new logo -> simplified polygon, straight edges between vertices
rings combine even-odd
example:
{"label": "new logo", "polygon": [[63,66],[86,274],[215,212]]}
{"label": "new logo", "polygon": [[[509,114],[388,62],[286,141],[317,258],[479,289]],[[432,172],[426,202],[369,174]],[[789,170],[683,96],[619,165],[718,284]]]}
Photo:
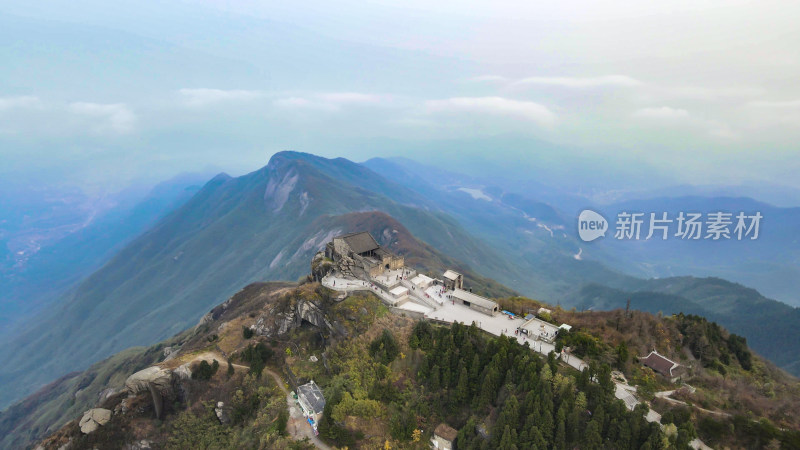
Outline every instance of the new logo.
{"label": "new logo", "polygon": [[580,239],[586,242],[589,242],[604,236],[608,230],[608,222],[602,215],[592,210],[586,209],[579,214],[578,221],[578,231]]}

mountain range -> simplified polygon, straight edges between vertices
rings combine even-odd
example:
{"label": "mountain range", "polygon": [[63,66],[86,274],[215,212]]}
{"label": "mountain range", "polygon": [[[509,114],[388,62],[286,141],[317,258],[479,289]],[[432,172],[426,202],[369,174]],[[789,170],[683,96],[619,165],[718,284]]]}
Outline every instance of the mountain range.
{"label": "mountain range", "polygon": [[[0,394],[0,405],[6,406],[61,375],[80,369],[131,346],[152,344],[180,332],[196,322],[209,309],[253,281],[294,280],[307,274],[310,257],[334,235],[366,228],[399,253],[426,255],[409,261],[435,273],[445,267],[456,267],[492,295],[510,295],[513,291],[565,307],[596,308],[621,306],[633,295],[644,299],[660,293],[658,305],[641,303],[644,310],[706,314],[749,339],[755,350],[798,374],[800,331],[797,310],[733,283],[712,279],[683,277],[654,280],[640,279],[611,265],[622,256],[593,259],[573,235],[572,215],[532,195],[498,186],[481,186],[468,177],[390,160],[371,160],[364,164],[294,152],[276,153],[264,168],[236,178],[221,173],[112,256],[104,265],[72,288],[4,342],[0,355],[6,362],[0,371],[0,381],[6,388]],[[757,311],[761,320],[770,320],[770,333],[779,333],[786,345],[776,347],[756,321],[735,320]],[[553,190],[551,198],[562,195]]]}
{"label": "mountain range", "polygon": [[8,332],[14,324],[44,308],[51,302],[59,299],[70,287],[96,270],[127,243],[191,197],[208,178],[201,174],[182,174],[148,189],[144,193],[139,189],[128,189],[123,192],[94,198],[74,189],[60,187],[51,189],[42,187],[29,193],[30,187],[11,184],[0,190],[0,240],[0,334]]}
{"label": "mountain range", "polygon": [[577,239],[576,225],[579,208],[569,211],[535,199],[538,193],[567,205],[581,204],[576,199],[534,183],[530,185],[530,194],[510,189],[520,189],[518,184],[465,176],[437,168],[419,169],[419,165],[405,159],[378,159],[368,160],[365,165],[388,177],[432,198],[476,236],[507,255],[529,275],[523,280],[502,280],[526,295],[568,307],[599,310],[625,307],[629,299],[632,308],[666,314],[683,312],[703,315],[746,337],[755,350],[795,375],[800,374],[800,351],[799,340],[800,309],[768,297],[748,286],[758,286],[785,299],[797,301],[796,293],[800,290],[798,267],[800,248],[795,232],[800,220],[800,209],[776,207],[746,198],[720,197],[698,197],[658,198],[595,206],[586,199],[583,207],[592,207],[612,218],[620,211],[664,211],[674,218],[680,210],[693,211],[761,212],[765,218],[757,240],[691,241],[674,239],[633,242],[608,239],[587,243]]}

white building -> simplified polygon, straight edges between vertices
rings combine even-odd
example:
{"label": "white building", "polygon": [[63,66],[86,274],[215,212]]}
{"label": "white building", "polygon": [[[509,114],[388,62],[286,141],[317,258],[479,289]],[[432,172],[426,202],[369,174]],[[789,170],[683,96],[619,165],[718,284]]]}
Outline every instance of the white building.
{"label": "white building", "polygon": [[319,386],[312,380],[310,382],[298,387],[298,402],[302,409],[305,417],[316,432],[318,426],[318,422],[321,416],[325,406],[325,398]]}
{"label": "white building", "polygon": [[398,286],[390,290],[390,294],[395,298],[398,299],[402,297],[407,295],[409,291],[406,287],[400,286]]}
{"label": "white building", "polygon": [[420,288],[424,290],[434,283],[434,279],[427,276],[423,274],[419,274],[411,279],[411,283]]}

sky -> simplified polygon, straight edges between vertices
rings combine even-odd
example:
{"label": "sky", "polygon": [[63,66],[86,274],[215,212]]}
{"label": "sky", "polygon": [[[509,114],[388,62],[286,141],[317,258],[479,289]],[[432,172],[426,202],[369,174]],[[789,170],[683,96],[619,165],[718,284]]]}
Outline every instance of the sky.
{"label": "sky", "polygon": [[800,135],[800,3],[789,1],[505,1],[306,1],[284,2],[252,1],[46,1],[0,3],[0,59],[0,177],[46,183],[75,183],[97,189],[120,189],[133,182],[155,182],[184,171],[225,171],[235,176],[262,167],[276,150],[295,150],[362,161],[371,157],[401,156],[475,173],[486,172],[593,189],[637,189],[684,184],[769,184],[800,188],[798,142]]}

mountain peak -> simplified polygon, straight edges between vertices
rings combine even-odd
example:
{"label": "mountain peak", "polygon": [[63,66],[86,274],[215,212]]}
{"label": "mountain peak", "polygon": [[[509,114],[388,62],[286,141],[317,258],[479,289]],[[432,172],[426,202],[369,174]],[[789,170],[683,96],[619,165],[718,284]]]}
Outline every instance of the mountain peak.
{"label": "mountain peak", "polygon": [[309,153],[286,150],[284,151],[280,151],[272,155],[266,167],[280,167],[293,162],[306,161],[306,162],[326,160],[326,159]]}
{"label": "mountain peak", "polygon": [[211,182],[223,182],[232,179],[232,177],[228,174],[224,172],[220,172],[220,173],[216,175],[208,181]]}

